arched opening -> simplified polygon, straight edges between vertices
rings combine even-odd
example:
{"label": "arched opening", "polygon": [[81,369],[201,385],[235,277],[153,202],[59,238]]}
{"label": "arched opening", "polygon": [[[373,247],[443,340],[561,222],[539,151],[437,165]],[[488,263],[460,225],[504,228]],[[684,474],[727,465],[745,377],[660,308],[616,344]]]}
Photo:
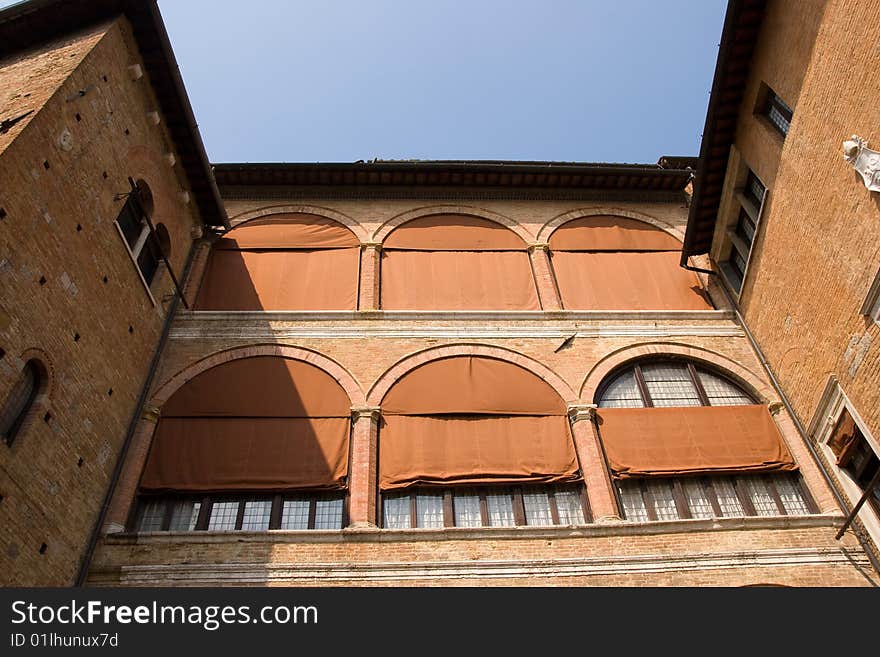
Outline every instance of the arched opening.
{"label": "arched opening", "polygon": [[681,242],[656,226],[630,218],[608,215],[595,215],[569,221],[555,230],[549,240],[551,260],[564,308],[578,310],[703,310],[712,308],[695,275],[679,266]]}
{"label": "arched opening", "polygon": [[251,220],[232,229],[214,244],[195,305],[196,310],[354,310],[357,306],[357,298],[360,242],[351,230],[334,220],[316,215],[299,213],[279,215]]}
{"label": "arched opening", "polygon": [[142,179],[138,179],[135,184],[139,194],[141,208],[146,215],[148,217],[152,219],[155,206],[152,192],[150,187],[146,181]]}
{"label": "arched opening", "polygon": [[411,220],[394,229],[383,242],[381,269],[381,308],[392,310],[540,310],[536,286],[532,274],[526,245],[518,235],[506,227],[488,219],[468,215],[436,214]]}
{"label": "arched opening", "polygon": [[754,402],[752,396],[726,375],[685,359],[655,358],[632,362],[612,373],[598,389],[596,400],[599,431],[611,476],[616,484],[621,509],[628,520],[644,521],[723,517],[797,515],[811,513],[815,508],[798,476],[798,469],[767,407]]}
{"label": "arched opening", "polygon": [[140,531],[208,529],[212,530],[341,528],[343,520],[343,493],[347,484],[350,423],[350,399],[337,381],[321,369],[302,361],[270,356],[256,356],[227,362],[206,370],[183,385],[164,403],[140,486],[142,501],[136,525]]}
{"label": "arched opening", "polygon": [[30,412],[38,396],[44,387],[46,382],[45,367],[36,359],[30,359],[25,364],[0,410],[0,437],[9,447],[20,436],[24,428]]}
{"label": "arched opening", "polygon": [[479,356],[454,356],[422,364],[404,375],[388,390],[382,401],[382,422],[379,434],[379,488],[382,494],[383,524],[386,528],[582,524],[590,517],[580,482],[581,477],[566,412],[566,404],[546,382],[521,367],[505,361]]}

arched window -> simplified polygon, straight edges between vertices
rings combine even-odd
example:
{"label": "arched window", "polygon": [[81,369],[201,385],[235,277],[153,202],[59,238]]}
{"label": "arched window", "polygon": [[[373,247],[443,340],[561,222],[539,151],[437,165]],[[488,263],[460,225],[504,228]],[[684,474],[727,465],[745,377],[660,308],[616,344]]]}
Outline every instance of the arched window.
{"label": "arched window", "polygon": [[695,275],[679,266],[681,242],[662,230],[645,222],[618,216],[591,216],[567,222],[553,232],[549,241],[551,260],[564,309],[578,310],[703,310],[711,308]]}
{"label": "arched window", "polygon": [[148,184],[142,180],[137,180],[137,195],[131,193],[116,220],[116,224],[128,247],[130,255],[135,262],[148,289],[152,284],[163,256],[167,258],[170,254],[170,238],[167,230],[162,223],[155,224],[156,233],[151,231],[144,216],[152,218],[154,207],[153,196]]}
{"label": "arched window", "polygon": [[341,385],[322,369],[301,361],[271,356],[260,356],[230,361],[201,373],[178,390],[163,407],[146,466],[140,482],[141,504],[136,524],[140,531],[193,530],[340,529],[343,525],[343,492],[347,484],[350,423],[350,400]]}
{"label": "arched window", "polygon": [[11,445],[20,431],[26,418],[40,391],[44,378],[42,374],[42,367],[36,359],[28,360],[8,395],[0,413],[0,436],[7,445]]}
{"label": "arched window", "polygon": [[396,528],[462,526],[466,527],[527,525],[582,524],[590,518],[564,403],[552,387],[534,374],[514,364],[488,357],[456,356],[425,363],[403,376],[383,397],[379,444],[379,487],[382,494],[383,527]]}
{"label": "arched window", "polygon": [[381,267],[381,308],[392,310],[540,310],[536,287],[525,242],[513,231],[493,221],[469,215],[438,214],[414,219],[393,230],[383,243]]}
{"label": "arched window", "polygon": [[611,473],[616,484],[622,511],[628,520],[645,521],[759,515],[795,515],[811,513],[814,507],[796,474],[797,468],[766,406],[755,403],[751,396],[729,378],[696,364],[681,360],[651,360],[632,364],[613,374],[597,393],[599,431]]}
{"label": "arched window", "polygon": [[214,244],[195,304],[195,310],[355,310],[357,305],[360,242],[354,233],[342,224],[325,217],[308,214],[290,213],[249,221],[231,230]]}

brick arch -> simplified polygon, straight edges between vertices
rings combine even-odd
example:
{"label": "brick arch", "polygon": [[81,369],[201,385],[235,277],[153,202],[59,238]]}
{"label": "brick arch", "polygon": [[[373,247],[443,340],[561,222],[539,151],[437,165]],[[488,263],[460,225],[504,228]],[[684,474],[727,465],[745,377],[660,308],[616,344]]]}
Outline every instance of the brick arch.
{"label": "brick arch", "polygon": [[365,228],[358,221],[347,215],[331,209],[317,206],[301,205],[279,205],[264,207],[245,211],[230,218],[230,228],[235,228],[244,223],[251,220],[268,217],[279,214],[311,214],[325,217],[345,226],[351,230],[362,244],[369,241],[369,235]]}
{"label": "brick arch", "polygon": [[303,361],[321,369],[339,383],[348,395],[352,406],[365,405],[365,399],[361,386],[348,370],[335,361],[317,352],[297,347],[285,345],[267,344],[235,348],[215,353],[187,366],[158,387],[152,396],[149,405],[155,408],[161,408],[175,392],[187,382],[203,372],[218,365],[239,359],[257,356],[275,356]]}
{"label": "brick arch", "polygon": [[570,211],[555,217],[542,226],[538,234],[538,243],[548,243],[550,237],[555,230],[564,224],[573,220],[591,216],[614,215],[641,221],[652,225],[675,237],[678,241],[682,242],[684,238],[684,233],[666,222],[644,213],[611,206],[594,206]]}
{"label": "brick arch", "polygon": [[[49,354],[40,348],[28,348],[21,353],[19,357],[22,367],[29,361],[33,359],[39,361],[42,374],[45,378],[37,395],[36,402],[40,403],[49,399],[54,386],[55,378],[55,366]],[[21,368],[16,372],[16,376],[21,373]]]}
{"label": "brick arch", "polygon": [[175,179],[174,172],[168,161],[157,151],[150,146],[139,144],[131,147],[127,150],[125,162],[128,173],[134,180],[143,180],[150,189],[154,206],[151,220],[155,223],[166,223],[173,222],[175,217],[188,215],[180,198],[181,187],[175,185],[170,181]]}
{"label": "brick arch", "polygon": [[452,344],[427,349],[412,354],[399,361],[380,376],[367,393],[367,404],[374,406],[379,406],[386,393],[403,376],[422,364],[453,356],[483,356],[498,359],[520,366],[549,384],[566,403],[577,403],[577,397],[567,382],[545,365],[529,357],[505,348],[479,344]]}
{"label": "brick arch", "polygon": [[726,375],[763,403],[777,400],[776,392],[753,372],[725,356],[704,348],[677,343],[661,342],[654,342],[625,347],[611,353],[600,360],[587,374],[580,389],[580,397],[586,403],[594,403],[596,394],[602,384],[612,372],[628,363],[647,358],[669,356],[676,356],[688,359],[698,364],[705,364]]}
{"label": "brick arch", "polygon": [[438,214],[457,214],[474,216],[492,221],[512,230],[528,245],[534,243],[534,236],[516,221],[503,215],[476,207],[468,206],[438,205],[440,206],[429,206],[413,209],[393,217],[377,228],[371,241],[375,243],[382,243],[391,231],[403,224],[411,220],[426,216]]}

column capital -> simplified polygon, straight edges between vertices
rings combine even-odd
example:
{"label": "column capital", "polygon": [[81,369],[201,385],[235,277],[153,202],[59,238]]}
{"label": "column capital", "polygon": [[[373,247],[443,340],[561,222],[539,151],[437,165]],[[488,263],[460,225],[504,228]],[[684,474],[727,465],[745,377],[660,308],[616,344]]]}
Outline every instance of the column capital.
{"label": "column capital", "polygon": [[771,414],[775,416],[781,412],[784,408],[784,404],[779,400],[775,400],[768,403],[768,409]]}
{"label": "column capital", "polygon": [[143,409],[141,416],[142,419],[153,423],[157,423],[161,416],[161,408],[148,406]]}
{"label": "column capital", "polygon": [[382,242],[365,242],[360,244],[361,249],[366,249],[371,248],[381,252],[382,248]]}
{"label": "column capital", "polygon": [[367,417],[372,420],[378,420],[381,413],[381,408],[378,406],[353,406],[351,409],[351,416],[353,421],[356,421],[364,417]]}
{"label": "column capital", "polygon": [[534,243],[528,245],[528,249],[531,253],[531,251],[549,251],[549,243],[545,242],[538,242]]}
{"label": "column capital", "polygon": [[593,404],[568,404],[568,414],[572,423],[584,420],[593,420],[596,414],[597,405]]}

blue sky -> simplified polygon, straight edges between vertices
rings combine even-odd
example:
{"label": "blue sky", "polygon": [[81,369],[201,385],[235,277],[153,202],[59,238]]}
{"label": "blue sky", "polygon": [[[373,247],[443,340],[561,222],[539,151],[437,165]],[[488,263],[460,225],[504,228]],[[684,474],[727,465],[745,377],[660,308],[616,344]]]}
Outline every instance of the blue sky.
{"label": "blue sky", "polygon": [[158,0],[211,161],[347,162],[362,159],[510,159],[606,162],[655,162],[660,155],[697,155],[727,0],[455,0],[333,0],[302,2],[275,0]]}

